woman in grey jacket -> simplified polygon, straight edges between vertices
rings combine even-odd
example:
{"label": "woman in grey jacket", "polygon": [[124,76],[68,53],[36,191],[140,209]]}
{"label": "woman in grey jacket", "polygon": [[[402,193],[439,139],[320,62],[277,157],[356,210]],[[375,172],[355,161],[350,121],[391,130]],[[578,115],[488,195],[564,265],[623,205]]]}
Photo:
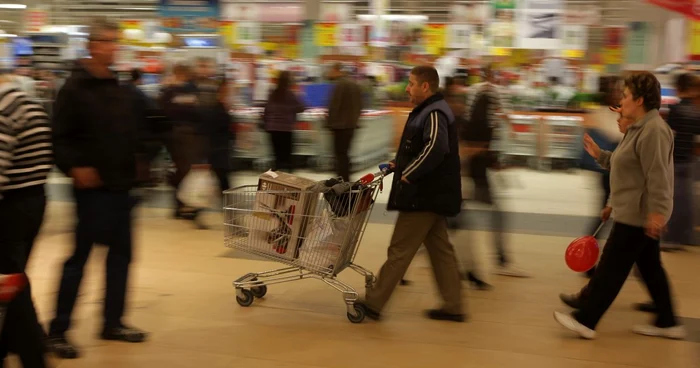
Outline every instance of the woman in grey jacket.
{"label": "woman in grey jacket", "polygon": [[554,317],[561,325],[586,339],[595,339],[597,324],[617,296],[632,268],[636,264],[657,308],[657,319],[652,325],[634,327],[633,332],[644,335],[680,339],[685,338],[685,331],[675,317],[668,280],[660,259],[660,236],[671,214],[673,205],[673,134],[658,112],[661,102],[659,81],[650,73],[644,72],[631,75],[625,79],[621,108],[620,131],[625,135],[614,152],[602,151],[588,135],[583,139],[586,150],[604,168],[611,171],[611,192],[607,207],[602,212],[601,217],[606,221],[612,214],[614,225],[595,274],[587,286],[589,292],[580,302],[579,309],[571,315],[555,311]]}

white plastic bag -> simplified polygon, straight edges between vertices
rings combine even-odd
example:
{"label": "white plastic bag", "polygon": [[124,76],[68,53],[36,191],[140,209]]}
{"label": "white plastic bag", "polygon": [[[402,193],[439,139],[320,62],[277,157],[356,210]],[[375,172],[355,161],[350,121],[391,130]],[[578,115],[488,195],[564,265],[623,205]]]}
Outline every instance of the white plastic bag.
{"label": "white plastic bag", "polygon": [[336,217],[326,210],[322,217],[318,218],[314,221],[305,241],[300,249],[299,260],[309,266],[328,268],[332,268],[341,253],[342,249],[357,241],[359,235],[359,231],[363,224],[364,214],[360,213],[351,219],[347,217]]}
{"label": "white plastic bag", "polygon": [[210,208],[216,195],[218,188],[218,184],[210,170],[204,170],[192,169],[187,175],[180,184],[180,188],[177,195],[178,199],[183,202],[186,206],[198,209]]}

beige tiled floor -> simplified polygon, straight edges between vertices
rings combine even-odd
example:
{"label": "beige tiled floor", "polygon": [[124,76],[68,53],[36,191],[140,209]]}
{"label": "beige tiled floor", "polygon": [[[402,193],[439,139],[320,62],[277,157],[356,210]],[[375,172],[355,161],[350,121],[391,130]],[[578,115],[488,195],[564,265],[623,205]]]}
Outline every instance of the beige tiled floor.
{"label": "beige tiled floor", "polygon": [[[408,274],[415,284],[398,289],[381,323],[371,322],[355,325],[348,322],[340,293],[315,280],[270,286],[268,296],[248,308],[238,307],[231,281],[245,273],[277,267],[274,263],[225,257],[231,253],[223,247],[221,218],[213,214],[207,220],[214,225],[210,231],[195,231],[185,224],[167,218],[167,212],[160,210],[140,211],[136,254],[131,281],[129,322],[152,333],[151,339],[142,345],[98,341],[106,248],[95,247],[84,281],[72,336],[82,349],[83,358],[71,361],[55,361],[60,368],[87,367],[236,367],[257,368],[280,367],[292,368],[313,367],[426,367],[432,364],[442,367],[592,368],[633,367],[700,368],[700,344],[696,342],[678,342],[639,337],[628,332],[632,324],[645,322],[648,317],[629,308],[631,303],[646,300],[645,290],[631,278],[599,327],[599,340],[589,342],[576,339],[561,329],[552,319],[552,310],[564,309],[557,298],[558,292],[574,292],[585,280],[566,269],[562,254],[570,239],[527,235],[510,235],[510,239],[517,263],[533,273],[533,279],[488,278],[497,287],[491,292],[470,291],[465,295],[471,320],[466,324],[443,323],[426,320],[421,315],[423,309],[437,306],[436,292],[425,255],[420,254]],[[71,205],[52,203],[47,214],[46,225],[31,260],[30,272],[41,319],[51,318],[61,264],[71,247]],[[697,285],[697,268],[700,263],[700,252],[694,249],[691,253],[663,255],[672,280],[680,314],[688,318],[700,318],[700,289]],[[371,270],[377,270],[383,261],[392,226],[370,224],[357,261]],[[488,266],[488,234],[478,232],[473,238],[478,244],[478,254]],[[348,272],[340,275],[342,279],[361,289],[364,281],[358,275]]]}

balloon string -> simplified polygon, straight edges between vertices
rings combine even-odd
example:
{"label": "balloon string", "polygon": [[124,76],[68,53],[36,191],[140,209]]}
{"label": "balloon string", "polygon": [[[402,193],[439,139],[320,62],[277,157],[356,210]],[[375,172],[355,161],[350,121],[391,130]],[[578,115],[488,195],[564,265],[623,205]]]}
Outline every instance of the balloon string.
{"label": "balloon string", "polygon": [[603,227],[606,223],[606,221],[602,221],[598,228],[597,229],[592,236],[595,238],[599,232]]}

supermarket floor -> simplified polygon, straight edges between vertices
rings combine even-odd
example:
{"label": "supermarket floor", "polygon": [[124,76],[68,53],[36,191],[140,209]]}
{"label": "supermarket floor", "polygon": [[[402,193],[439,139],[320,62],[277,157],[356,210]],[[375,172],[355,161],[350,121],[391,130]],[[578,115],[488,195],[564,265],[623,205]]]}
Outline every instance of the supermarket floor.
{"label": "supermarket floor", "polygon": [[[355,325],[348,322],[341,294],[316,280],[270,286],[267,297],[244,309],[236,304],[231,281],[243,274],[278,267],[273,263],[251,259],[223,246],[221,215],[212,211],[205,216],[212,229],[200,232],[169,218],[170,212],[156,195],[138,211],[136,249],[130,292],[129,322],[152,333],[150,340],[143,344],[107,343],[96,338],[99,328],[103,291],[105,247],[96,247],[88,264],[71,337],[82,347],[83,358],[72,361],[56,361],[61,368],[84,367],[244,367],[248,368],[355,367],[510,367],[527,368],[700,367],[700,289],[697,285],[697,268],[700,263],[700,249],[662,255],[674,287],[678,311],[691,332],[688,341],[669,341],[635,336],[628,331],[632,325],[647,322],[648,316],[631,310],[630,304],[648,299],[642,285],[631,278],[600,325],[598,341],[579,341],[561,329],[552,319],[552,310],[567,310],[558,301],[558,293],[575,291],[586,281],[566,268],[562,255],[565,247],[597,210],[595,178],[582,174],[548,174],[514,171],[507,174],[508,190],[504,190],[505,204],[513,219],[509,239],[516,262],[534,276],[530,280],[487,276],[496,289],[486,292],[470,290],[465,294],[470,321],[461,325],[424,320],[421,310],[437,306],[436,291],[426,256],[420,253],[408,274],[414,285],[398,288],[381,323],[371,322]],[[29,271],[41,320],[47,321],[52,315],[60,266],[71,248],[72,205],[68,199],[65,179],[54,177],[49,188],[51,199],[44,228],[32,257]],[[380,199],[359,252],[357,263],[376,271],[385,258],[392,227],[390,214],[384,215],[385,193]],[[468,234],[485,266],[491,267],[490,239],[487,224]],[[340,278],[361,290],[363,278],[349,271]],[[253,175],[238,175],[236,184],[255,182]],[[466,241],[467,231],[457,233],[456,244]]]}

